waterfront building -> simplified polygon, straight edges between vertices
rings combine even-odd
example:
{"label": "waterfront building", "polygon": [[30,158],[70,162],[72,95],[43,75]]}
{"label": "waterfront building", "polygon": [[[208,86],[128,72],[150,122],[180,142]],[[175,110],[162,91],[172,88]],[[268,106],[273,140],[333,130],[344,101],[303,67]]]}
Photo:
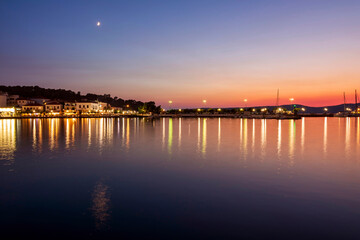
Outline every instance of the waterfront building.
{"label": "waterfront building", "polygon": [[43,105],[36,103],[28,103],[30,104],[23,105],[22,108],[22,112],[25,113],[40,113],[44,111],[44,109]]}
{"label": "waterfront building", "polygon": [[7,100],[7,106],[8,106],[12,107],[17,105],[17,98],[18,100],[20,96],[18,95],[8,95]]}
{"label": "waterfront building", "polygon": [[26,98],[18,98],[16,101],[18,106],[22,107],[29,104],[34,104],[35,102],[36,101]]}
{"label": "waterfront building", "polygon": [[2,108],[1,106],[0,111],[0,117],[12,117],[14,116],[16,111],[15,108],[8,108],[10,107]]}
{"label": "waterfront building", "polygon": [[76,103],[73,101],[68,101],[64,103],[64,110],[67,111],[75,111],[76,109]]}
{"label": "waterfront building", "polygon": [[75,103],[75,107],[76,111],[83,112],[98,112],[99,110],[99,104],[96,102],[89,102],[83,101],[81,102],[77,102]]}
{"label": "waterfront building", "polygon": [[52,102],[47,102],[44,104],[45,110],[46,112],[51,113],[57,113],[57,114],[61,112],[63,108],[63,104],[60,103],[56,101],[50,101]]}

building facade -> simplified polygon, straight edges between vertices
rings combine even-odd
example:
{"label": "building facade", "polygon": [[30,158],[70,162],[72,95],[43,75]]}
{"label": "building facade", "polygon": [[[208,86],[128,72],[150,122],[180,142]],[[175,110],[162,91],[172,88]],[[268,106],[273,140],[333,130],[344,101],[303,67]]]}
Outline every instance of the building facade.
{"label": "building facade", "polygon": [[18,106],[22,107],[29,104],[34,104],[35,102],[35,101],[25,98],[18,98],[16,101]]}
{"label": "building facade", "polygon": [[36,103],[30,103],[26,105],[23,105],[22,108],[22,112],[25,113],[40,113],[44,111],[44,109],[43,105]]}
{"label": "building facade", "polygon": [[47,112],[56,112],[58,113],[62,111],[63,107],[64,106],[60,103],[55,101],[51,102],[48,102],[44,104],[45,110]]}

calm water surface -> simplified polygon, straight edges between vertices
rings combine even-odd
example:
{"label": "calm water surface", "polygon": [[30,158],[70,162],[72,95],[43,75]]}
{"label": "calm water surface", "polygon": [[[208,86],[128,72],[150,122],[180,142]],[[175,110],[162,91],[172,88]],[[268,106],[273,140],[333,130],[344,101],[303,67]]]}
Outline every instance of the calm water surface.
{"label": "calm water surface", "polygon": [[299,239],[319,238],[360,239],[360,118],[306,118],[299,120],[259,120],[212,118],[174,119],[149,120],[138,118],[121,118],[117,119],[50,119],[0,120],[0,228],[2,235],[52,237],[76,236],[86,238],[97,237],[161,239],[206,238],[276,238]]}

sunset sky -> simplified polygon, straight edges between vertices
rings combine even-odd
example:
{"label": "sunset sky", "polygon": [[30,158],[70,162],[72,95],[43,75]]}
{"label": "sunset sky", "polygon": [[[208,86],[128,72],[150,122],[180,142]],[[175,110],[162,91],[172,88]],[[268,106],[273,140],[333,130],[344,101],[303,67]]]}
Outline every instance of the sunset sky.
{"label": "sunset sky", "polygon": [[48,88],[63,88],[84,93],[90,92],[100,94],[106,93],[126,99],[153,100],[165,107],[170,99],[175,107],[202,107],[202,100],[207,99],[207,106],[226,107],[244,106],[243,99],[248,99],[247,106],[276,104],[276,89],[280,88],[280,104],[288,104],[290,96],[294,98],[296,103],[317,106],[342,103],[342,92],[346,92],[352,102],[354,89],[360,89],[360,1],[331,0],[271,1],[242,0],[232,1],[221,0],[137,1],[55,1],[51,0],[37,1],[1,0],[0,5],[0,85],[37,85]]}

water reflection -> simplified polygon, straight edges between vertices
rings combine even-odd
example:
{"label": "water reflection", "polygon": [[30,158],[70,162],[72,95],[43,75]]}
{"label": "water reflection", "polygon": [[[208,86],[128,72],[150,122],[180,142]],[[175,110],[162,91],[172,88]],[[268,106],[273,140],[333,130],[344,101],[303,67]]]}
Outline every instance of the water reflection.
{"label": "water reflection", "polygon": [[261,122],[261,154],[262,158],[264,158],[266,154],[266,119],[262,119]]}
{"label": "water reflection", "polygon": [[2,119],[4,120],[0,120],[0,159],[4,165],[9,165],[13,164],[14,160],[14,153],[16,150],[16,120],[12,119]]}
{"label": "water reflection", "polygon": [[324,120],[324,134],[323,147],[323,151],[325,156],[326,156],[327,150],[327,117],[325,117]]}
{"label": "water reflection", "polygon": [[277,153],[279,159],[281,156],[281,141],[282,137],[281,126],[281,120],[278,120],[278,130],[277,145]]}
{"label": "water reflection", "polygon": [[182,127],[182,121],[181,123],[182,119],[180,117],[179,119],[179,123],[177,124],[179,124],[178,128],[179,126],[178,132],[179,136],[178,137],[178,146],[180,149],[181,145],[181,141]]}
{"label": "water reflection", "polygon": [[[235,154],[237,159],[247,159],[249,151],[253,152],[251,158],[268,159],[272,157],[279,159],[288,159],[291,166],[299,155],[305,157],[310,154],[322,153],[322,158],[341,152],[344,157],[348,159],[355,153],[359,152],[360,146],[360,118],[318,118],[314,119],[306,118],[299,120],[234,119],[216,118],[176,119],[168,118],[152,121],[150,125],[139,119],[123,118],[121,119],[34,119],[18,120],[18,127],[15,120],[1,120],[1,143],[0,150],[2,159],[12,159],[18,147],[24,147],[28,144],[33,153],[40,154],[44,151],[60,151],[64,149],[69,153],[75,150],[85,149],[98,154],[120,150],[126,152],[134,152],[140,143],[153,146],[148,151],[156,151],[156,147],[160,147],[164,151],[175,158],[180,153],[184,151],[194,151],[195,156],[210,157],[214,154]],[[17,146],[17,128],[23,139],[25,134],[30,139]],[[185,125],[189,134],[183,134]],[[299,136],[297,139],[297,123],[299,127]],[[157,143],[153,140],[160,135]],[[174,152],[174,143],[178,144]],[[130,149],[130,144],[134,144],[134,148]]]}
{"label": "water reflection", "polygon": [[248,152],[248,126],[247,122],[248,124],[248,119],[244,119],[243,122],[244,120],[244,132],[243,137],[244,135],[243,140],[244,140],[243,143],[244,159],[245,160],[246,160]]}
{"label": "water reflection", "polygon": [[357,117],[356,120],[357,122],[357,126],[356,124],[357,128],[357,131],[356,136],[358,148],[360,145],[360,117]]}
{"label": "water reflection", "polygon": [[198,149],[199,152],[200,150],[200,138],[201,130],[200,126],[201,128],[200,118],[196,119],[198,120],[198,138],[196,139],[198,139],[197,143]]}
{"label": "water reflection", "polygon": [[111,212],[110,211],[110,191],[108,186],[104,184],[102,180],[98,181],[100,182],[97,182],[94,188],[92,195],[92,203],[91,210],[93,215],[95,219],[95,226],[98,231],[107,227],[107,223],[110,217]]}
{"label": "water reflection", "polygon": [[206,153],[207,136],[207,120],[205,117],[203,120],[203,127],[202,142],[202,152],[201,150],[203,157],[204,157]]}
{"label": "water reflection", "polygon": [[301,128],[301,148],[302,154],[304,153],[305,141],[305,119],[304,116],[301,120],[302,125]]}
{"label": "water reflection", "polygon": [[295,144],[296,138],[296,124],[295,120],[291,119],[293,120],[289,120],[289,151],[290,165],[293,165],[294,163]]}
{"label": "water reflection", "polygon": [[254,156],[255,150],[255,119],[253,119],[252,124],[252,152]]}
{"label": "water reflection", "polygon": [[[220,151],[221,134],[221,118],[218,118],[218,131],[217,146],[217,150]],[[241,130],[240,131],[241,133]]]}
{"label": "water reflection", "polygon": [[345,152],[346,158],[349,158],[350,154],[350,138],[351,130],[350,132],[351,123],[351,119],[352,118],[348,117],[344,120],[346,121],[345,126]]}
{"label": "water reflection", "polygon": [[169,118],[168,127],[168,152],[171,156],[172,150],[173,134],[173,119],[171,118]]}

